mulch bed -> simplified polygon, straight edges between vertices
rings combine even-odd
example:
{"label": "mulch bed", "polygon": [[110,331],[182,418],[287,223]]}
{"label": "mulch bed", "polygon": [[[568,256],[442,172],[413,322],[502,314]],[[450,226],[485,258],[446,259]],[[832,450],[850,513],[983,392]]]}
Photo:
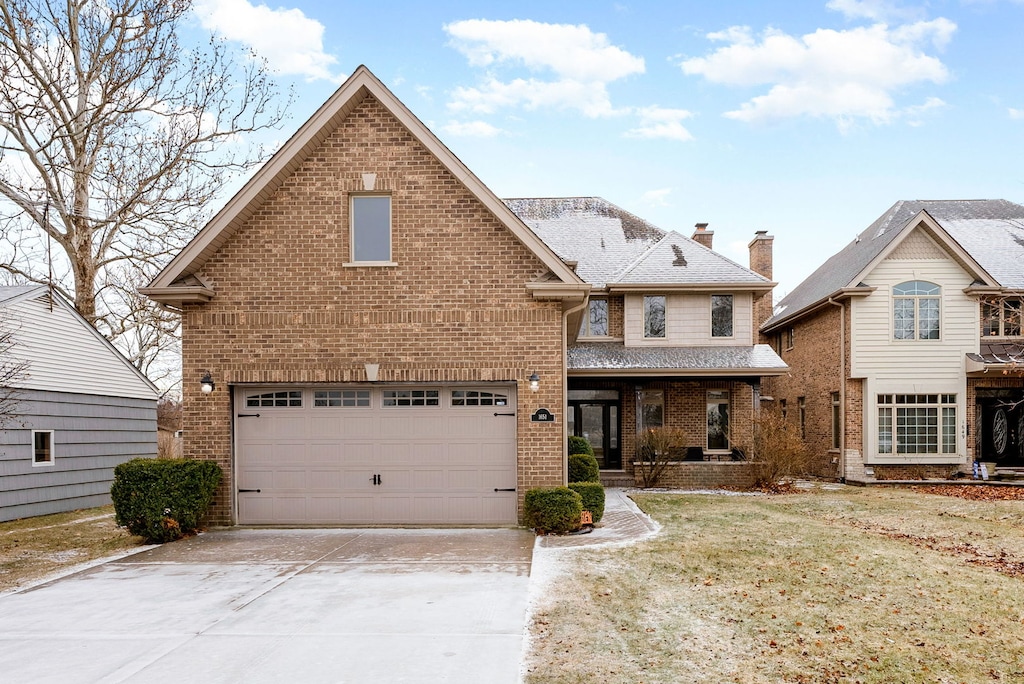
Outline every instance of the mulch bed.
{"label": "mulch bed", "polygon": [[914,485],[910,487],[919,492],[938,495],[955,497],[964,499],[986,501],[1009,500],[1024,500],[1024,487],[1005,486],[969,485]]}

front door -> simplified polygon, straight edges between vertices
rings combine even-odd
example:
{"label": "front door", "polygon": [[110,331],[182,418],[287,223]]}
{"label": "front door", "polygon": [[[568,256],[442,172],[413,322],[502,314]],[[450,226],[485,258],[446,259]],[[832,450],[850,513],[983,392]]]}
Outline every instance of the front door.
{"label": "front door", "polygon": [[570,433],[583,437],[591,444],[600,469],[621,469],[620,425],[621,408],[617,390],[569,390],[568,417],[570,424]]}

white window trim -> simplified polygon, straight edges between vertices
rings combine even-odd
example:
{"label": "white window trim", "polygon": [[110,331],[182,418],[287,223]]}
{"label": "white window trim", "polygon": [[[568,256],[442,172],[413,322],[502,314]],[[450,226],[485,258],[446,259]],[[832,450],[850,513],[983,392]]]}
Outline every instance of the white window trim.
{"label": "white window trim", "polygon": [[354,205],[357,198],[376,197],[389,197],[388,212],[388,254],[393,257],[393,233],[394,229],[393,222],[393,198],[390,192],[359,192],[349,194],[349,253],[353,260],[342,264],[344,268],[365,267],[391,267],[398,266],[398,263],[392,260],[370,261],[355,261],[355,227],[354,222],[355,216]]}
{"label": "white window trim", "polygon": [[[943,304],[944,290],[943,286],[932,281],[919,278],[898,283],[890,287],[890,310],[889,314],[890,330],[890,340],[897,344],[936,344],[942,342],[945,328],[943,321],[944,303]],[[939,327],[938,336],[934,339],[920,339],[920,301],[924,299],[935,299],[938,303],[938,321]],[[895,303],[897,299],[910,299],[914,301],[914,325],[913,336],[909,338],[896,338]],[[935,285],[939,290],[938,295],[898,295],[894,292],[895,288],[909,282],[921,282]]]}
{"label": "white window trim", "polygon": [[[942,465],[965,463],[966,443],[966,385],[951,385],[939,383],[917,383],[914,392],[906,392],[906,386],[901,383],[894,384],[886,382],[880,383],[869,382],[864,385],[863,419],[864,423],[864,453],[866,466],[901,464],[926,465]],[[955,453],[937,454],[879,454],[878,449],[879,430],[877,397],[880,394],[953,394],[957,395],[956,408],[956,449]]]}
{"label": "white window trim", "polygon": [[[55,430],[32,430],[30,449],[30,456],[33,467],[53,467],[56,459],[55,438]],[[35,456],[35,448],[36,434],[43,433],[49,434],[50,450],[50,457],[48,461],[37,462]]]}
{"label": "white window trim", "polygon": [[[709,310],[709,328],[708,332],[712,340],[723,340],[734,339],[736,335],[736,318],[735,314],[736,308],[736,300],[735,295],[728,293],[712,293],[709,297],[708,302]],[[730,297],[732,302],[731,311],[731,335],[714,335],[714,296],[725,296]]]}

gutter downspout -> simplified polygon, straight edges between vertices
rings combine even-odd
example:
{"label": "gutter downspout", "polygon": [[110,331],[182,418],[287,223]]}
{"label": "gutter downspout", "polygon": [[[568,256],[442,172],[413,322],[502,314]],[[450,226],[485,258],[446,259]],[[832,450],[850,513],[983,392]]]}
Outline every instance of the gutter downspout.
{"label": "gutter downspout", "polygon": [[561,404],[563,418],[562,425],[563,437],[562,441],[563,479],[563,487],[568,481],[568,428],[567,413],[568,409],[567,398],[567,354],[568,338],[567,325],[569,316],[586,307],[589,302],[589,294],[587,294],[579,305],[573,306],[563,311],[562,338],[562,349],[563,353],[562,366],[562,383],[563,393]]}
{"label": "gutter downspout", "polygon": [[845,436],[846,416],[845,412],[846,406],[846,377],[845,373],[846,351],[845,305],[829,296],[828,303],[840,307],[840,358],[839,377],[840,381],[839,400],[840,417],[839,426],[840,433],[839,438],[839,478],[842,483],[846,483],[846,443]]}

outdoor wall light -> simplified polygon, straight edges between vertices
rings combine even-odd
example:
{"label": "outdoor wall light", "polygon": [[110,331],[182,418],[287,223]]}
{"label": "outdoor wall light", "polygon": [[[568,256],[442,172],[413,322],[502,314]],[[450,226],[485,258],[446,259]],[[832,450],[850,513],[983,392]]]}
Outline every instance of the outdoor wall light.
{"label": "outdoor wall light", "polygon": [[540,385],[540,377],[535,371],[529,378],[529,384],[531,392],[538,392]]}
{"label": "outdoor wall light", "polygon": [[209,371],[206,371],[200,381],[201,385],[201,391],[205,394],[209,394],[213,392],[215,388],[215,384],[213,380]]}

